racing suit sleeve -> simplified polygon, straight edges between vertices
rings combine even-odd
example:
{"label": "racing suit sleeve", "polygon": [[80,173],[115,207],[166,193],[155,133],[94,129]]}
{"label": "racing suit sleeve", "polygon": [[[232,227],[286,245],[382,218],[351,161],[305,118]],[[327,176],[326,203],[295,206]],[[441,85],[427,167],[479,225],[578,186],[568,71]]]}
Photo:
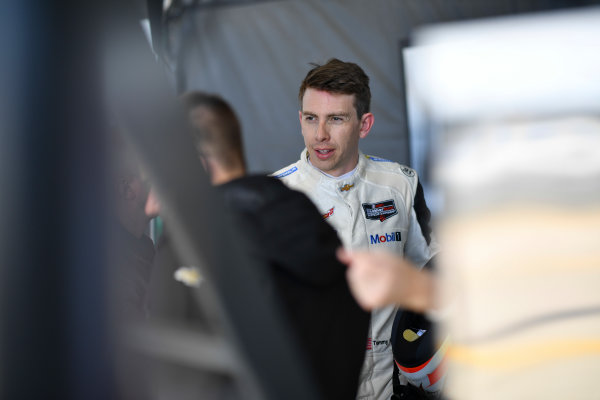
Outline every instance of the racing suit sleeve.
{"label": "racing suit sleeve", "polygon": [[431,213],[426,203],[423,189],[421,184],[418,180],[417,182],[410,219],[411,219],[405,250],[405,256],[419,267],[427,266],[429,268],[433,267],[435,254],[439,251],[439,246],[432,232],[431,225]]}

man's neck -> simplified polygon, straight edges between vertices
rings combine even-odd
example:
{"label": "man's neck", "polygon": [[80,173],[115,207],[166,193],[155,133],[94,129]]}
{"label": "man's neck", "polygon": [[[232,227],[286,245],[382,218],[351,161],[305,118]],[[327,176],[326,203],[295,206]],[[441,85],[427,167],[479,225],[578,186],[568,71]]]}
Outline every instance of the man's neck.
{"label": "man's neck", "polygon": [[339,176],[335,176],[327,173],[323,171],[317,167],[312,164],[309,157],[307,157],[307,160],[309,164],[310,165],[324,175],[328,177],[333,179],[340,180],[346,179],[352,176],[355,172],[358,166],[358,161],[355,167],[350,171]]}
{"label": "man's neck", "polygon": [[241,167],[228,169],[221,168],[220,166],[214,166],[210,169],[211,173],[211,183],[214,185],[218,185],[223,184],[235,179],[245,176],[246,172],[244,168]]}

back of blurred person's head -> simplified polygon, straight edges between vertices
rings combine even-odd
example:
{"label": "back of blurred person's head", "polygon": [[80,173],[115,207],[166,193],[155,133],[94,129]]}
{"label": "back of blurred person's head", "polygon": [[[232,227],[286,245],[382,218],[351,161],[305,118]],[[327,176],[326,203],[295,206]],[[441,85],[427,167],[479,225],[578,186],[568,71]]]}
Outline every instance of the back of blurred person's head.
{"label": "back of blurred person's head", "polygon": [[235,113],[229,104],[218,96],[196,91],[183,94],[181,98],[185,105],[193,128],[194,141],[199,154],[209,172],[213,184],[224,183],[232,179],[245,175],[246,168],[240,123]]}

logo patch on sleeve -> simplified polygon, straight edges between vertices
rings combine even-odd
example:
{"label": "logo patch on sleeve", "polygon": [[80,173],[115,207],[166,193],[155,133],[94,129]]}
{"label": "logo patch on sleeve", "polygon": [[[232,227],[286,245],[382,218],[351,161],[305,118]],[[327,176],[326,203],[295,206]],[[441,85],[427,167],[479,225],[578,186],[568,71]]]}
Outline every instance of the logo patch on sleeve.
{"label": "logo patch on sleeve", "polygon": [[401,169],[404,174],[409,177],[411,177],[415,176],[415,171],[407,167],[402,167]]}
{"label": "logo patch on sleeve", "polygon": [[363,203],[362,206],[364,210],[365,216],[367,219],[383,221],[397,214],[398,212],[394,200],[387,200],[382,202],[372,203]]}

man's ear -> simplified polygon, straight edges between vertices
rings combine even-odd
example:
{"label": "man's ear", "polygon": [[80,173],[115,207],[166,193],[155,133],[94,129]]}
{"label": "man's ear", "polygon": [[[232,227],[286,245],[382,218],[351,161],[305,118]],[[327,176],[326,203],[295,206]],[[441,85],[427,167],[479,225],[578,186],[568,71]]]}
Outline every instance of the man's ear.
{"label": "man's ear", "polygon": [[302,111],[300,110],[298,112],[300,124],[302,121]]}
{"label": "man's ear", "polygon": [[364,113],[362,117],[361,116],[360,127],[360,132],[359,137],[361,138],[365,138],[369,133],[373,125],[374,121],[374,115],[371,113]]}

